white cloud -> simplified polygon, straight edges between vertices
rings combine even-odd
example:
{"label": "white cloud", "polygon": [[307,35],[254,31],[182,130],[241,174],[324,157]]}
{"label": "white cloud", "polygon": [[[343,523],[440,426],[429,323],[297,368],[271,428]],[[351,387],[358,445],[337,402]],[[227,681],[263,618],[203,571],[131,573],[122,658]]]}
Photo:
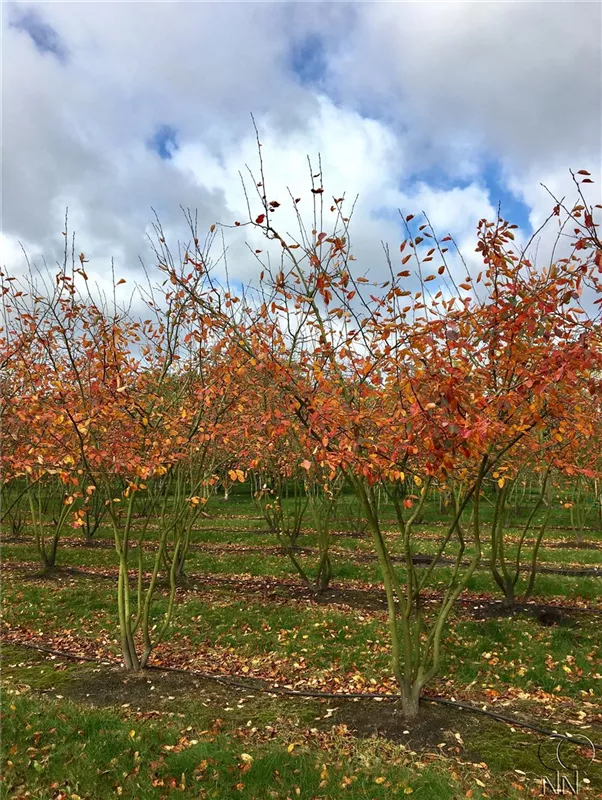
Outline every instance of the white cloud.
{"label": "white cloud", "polygon": [[[4,103],[3,230],[7,243],[5,262],[18,256],[17,239],[52,262],[61,258],[64,206],[93,273],[107,280],[113,255],[119,274],[136,275],[139,254],[150,260],[145,237],[155,206],[170,236],[184,235],[180,205],[198,208],[201,228],[216,221],[231,222],[246,215],[238,172],[258,165],[249,113],[253,111],[260,127],[269,193],[283,204],[276,217],[283,229],[293,232],[297,226],[285,199],[289,185],[307,213],[310,198],[306,156],[321,152],[327,194],[360,196],[351,233],[360,269],[384,269],[381,239],[395,248],[404,235],[395,211],[428,213],[438,233],[452,232],[460,242],[474,246],[475,223],[482,216],[494,217],[496,201],[486,191],[487,164],[500,163],[506,186],[530,208],[533,226],[552,205],[539,188],[539,180],[567,178],[569,166],[600,171],[600,11],[599,3],[402,3],[398,4],[246,3],[54,3],[26,6],[58,36],[66,57],[40,52],[26,30],[9,26],[15,10],[4,6]],[[174,127],[179,147],[166,162],[146,145],[162,124]],[[251,265],[243,247],[244,231],[230,236],[230,268],[245,278]],[[297,74],[291,66],[293,51],[297,53]]]}

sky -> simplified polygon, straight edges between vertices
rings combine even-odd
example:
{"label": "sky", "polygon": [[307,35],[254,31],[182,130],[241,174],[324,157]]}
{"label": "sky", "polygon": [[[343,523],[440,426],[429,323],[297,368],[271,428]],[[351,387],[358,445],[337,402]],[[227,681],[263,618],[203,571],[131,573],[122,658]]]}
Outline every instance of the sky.
{"label": "sky", "polygon": [[[258,166],[252,113],[259,128],[268,194],[283,203],[277,221],[284,231],[296,229],[286,190],[303,199],[298,208],[309,216],[311,200],[307,155],[315,165],[321,155],[326,195],[358,197],[351,234],[359,272],[377,277],[385,272],[382,242],[395,251],[404,236],[399,214],[426,212],[440,237],[451,233],[472,260],[478,219],[495,219],[498,204],[525,240],[555,205],[542,183],[560,197],[576,198],[569,170],[588,169],[596,181],[587,198],[599,203],[602,149],[602,4],[598,2],[340,2],[83,2],[7,3],[2,4],[2,266],[14,273],[23,268],[22,246],[33,260],[54,263],[62,253],[65,207],[89,272],[106,285],[113,258],[116,274],[134,282],[142,276],[140,261],[154,263],[147,239],[155,208],[172,243],[186,235],[181,206],[198,209],[199,229],[248,218],[240,174]],[[260,244],[248,230],[226,230],[230,275],[245,282],[256,268],[244,244]]]}

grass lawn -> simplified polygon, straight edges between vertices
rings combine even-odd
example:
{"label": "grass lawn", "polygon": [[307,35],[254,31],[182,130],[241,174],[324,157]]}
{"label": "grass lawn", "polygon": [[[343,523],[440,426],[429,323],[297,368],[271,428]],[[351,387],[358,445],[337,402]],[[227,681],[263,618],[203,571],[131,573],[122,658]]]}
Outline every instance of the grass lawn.
{"label": "grass lawn", "polygon": [[[3,543],[2,748],[2,797],[11,798],[199,798],[385,798],[411,795],[418,798],[515,798],[542,795],[541,777],[552,777],[538,759],[538,748],[548,751],[554,743],[535,732],[452,707],[425,702],[419,719],[406,724],[392,700],[344,698],[347,692],[395,692],[380,576],[369,538],[350,535],[350,525],[333,538],[333,588],[318,599],[302,588],[294,569],[246,497],[234,497],[227,503],[219,501],[195,535],[170,634],[155,650],[150,663],[189,670],[186,674],[154,669],[134,676],[121,670],[115,602],[117,560],[107,528],[100,527],[93,547],[81,545],[81,538],[70,531],[59,546],[58,569],[41,575],[29,529]],[[426,693],[531,721],[545,729],[584,735],[602,744],[602,655],[600,577],[548,573],[538,575],[532,606],[501,615],[498,592],[487,569],[475,572],[463,601],[457,604],[445,632],[442,669]],[[540,551],[542,565],[564,569],[602,566],[602,535],[591,529],[580,548],[558,519]],[[579,796],[602,797],[601,752],[584,773]],[[434,554],[438,529],[433,519],[417,528],[421,554]],[[275,686],[339,694],[333,698],[303,698],[270,692]],[[79,654],[107,663],[77,661],[28,648],[26,644]],[[449,565],[435,567],[435,590],[450,577]],[[168,599],[162,586],[153,612],[158,623]],[[208,675],[244,677],[245,688],[211,679]],[[317,547],[316,534],[307,529],[298,542],[305,548]],[[311,572],[317,556],[311,550],[298,555]],[[540,609],[558,605],[558,614],[549,625]],[[144,568],[152,569],[151,542],[142,555]],[[509,531],[511,541],[521,533],[518,526]],[[427,620],[436,607],[426,602]]]}

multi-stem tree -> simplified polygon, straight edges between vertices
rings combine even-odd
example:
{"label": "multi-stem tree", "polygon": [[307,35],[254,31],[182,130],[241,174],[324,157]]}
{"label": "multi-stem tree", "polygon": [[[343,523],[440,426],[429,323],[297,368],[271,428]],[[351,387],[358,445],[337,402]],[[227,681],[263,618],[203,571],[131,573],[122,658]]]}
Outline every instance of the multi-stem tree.
{"label": "multi-stem tree", "polygon": [[[268,199],[262,166],[257,192],[262,213],[250,213],[248,223],[280,248],[279,262],[264,261],[256,296],[231,314],[214,281],[201,292],[197,280],[165,264],[161,265],[182,290],[185,304],[213,317],[217,326],[247,355],[249,374],[261,382],[266,372],[281,396],[284,414],[296,416],[301,450],[334,475],[341,471],[353,487],[366,515],[380,563],[387,598],[394,673],[400,685],[403,713],[415,716],[423,687],[439,672],[445,625],[456,601],[480,562],[482,545],[480,502],[484,480],[510,457],[522,440],[566,419],[564,392],[598,388],[594,372],[600,365],[599,330],[578,300],[584,283],[596,288],[592,265],[577,254],[548,268],[535,268],[524,251],[514,252],[512,226],[503,220],[479,222],[477,248],[484,265],[475,280],[468,274],[457,286],[454,269],[428,221],[413,233],[406,218],[407,236],[401,246],[401,271],[389,257],[389,279],[381,283],[354,273],[348,242],[348,218],[342,215],[343,198],[334,198],[330,208],[336,222],[330,234],[324,231],[322,174],[313,175],[314,225],[309,233],[298,214],[300,233],[297,239],[279,232],[274,219],[280,203]],[[413,531],[430,487],[455,486],[456,513],[440,537],[432,564],[420,572],[416,569]],[[395,568],[377,503],[379,490],[387,492],[394,503],[402,545],[403,569]],[[456,554],[449,581],[426,613],[424,599],[434,581],[437,559],[455,542]],[[466,563],[463,512],[471,504],[472,556]],[[439,277],[444,282],[433,295],[428,289]],[[404,490],[409,475],[415,487],[410,495]],[[405,264],[414,259],[415,279]],[[427,272],[436,257],[435,271]]]}

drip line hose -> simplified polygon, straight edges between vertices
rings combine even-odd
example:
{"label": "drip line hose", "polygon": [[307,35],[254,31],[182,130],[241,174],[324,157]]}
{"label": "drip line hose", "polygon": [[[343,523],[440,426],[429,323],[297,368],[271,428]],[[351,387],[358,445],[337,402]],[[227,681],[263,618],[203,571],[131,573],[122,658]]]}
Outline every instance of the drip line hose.
{"label": "drip line hose", "polygon": [[[148,665],[145,671],[166,672],[188,675],[255,692],[309,698],[342,700],[355,699],[373,699],[393,701],[399,699],[398,695],[379,693],[339,693],[305,690],[296,690],[278,686],[268,687],[254,685],[241,677],[208,673],[192,669]],[[438,704],[485,716],[518,727],[527,729],[550,738],[560,739],[583,746],[585,742],[568,734],[561,734],[541,727],[533,723],[491,711],[469,704],[436,696],[420,697],[420,702]],[[99,664],[107,666],[120,666],[119,662],[71,653],[69,651],[57,650],[29,643],[9,641],[9,644],[72,660]],[[596,749],[602,750],[602,743],[592,743]]]}

